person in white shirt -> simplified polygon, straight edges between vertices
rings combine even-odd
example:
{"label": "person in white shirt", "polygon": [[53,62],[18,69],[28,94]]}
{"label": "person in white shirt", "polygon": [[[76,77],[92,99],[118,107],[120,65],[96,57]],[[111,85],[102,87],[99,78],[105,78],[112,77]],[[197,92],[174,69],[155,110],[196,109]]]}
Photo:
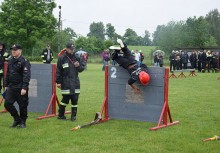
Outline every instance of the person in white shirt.
{"label": "person in white shirt", "polygon": [[140,67],[140,62],[141,64],[140,59],[141,57],[139,51],[137,49],[135,52],[135,59],[137,62],[138,67]]}

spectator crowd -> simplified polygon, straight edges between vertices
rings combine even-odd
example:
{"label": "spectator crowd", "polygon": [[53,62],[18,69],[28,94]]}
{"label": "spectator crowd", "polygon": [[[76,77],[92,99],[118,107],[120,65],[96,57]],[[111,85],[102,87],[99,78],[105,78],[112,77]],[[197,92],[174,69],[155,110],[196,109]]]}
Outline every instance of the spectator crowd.
{"label": "spectator crowd", "polygon": [[213,52],[209,50],[199,51],[194,50],[191,52],[184,51],[180,50],[181,51],[175,51],[173,50],[169,57],[170,65],[170,71],[176,70],[189,69],[187,68],[199,70],[197,71],[200,72],[210,72],[210,71],[214,72],[218,72],[219,70],[219,52]]}

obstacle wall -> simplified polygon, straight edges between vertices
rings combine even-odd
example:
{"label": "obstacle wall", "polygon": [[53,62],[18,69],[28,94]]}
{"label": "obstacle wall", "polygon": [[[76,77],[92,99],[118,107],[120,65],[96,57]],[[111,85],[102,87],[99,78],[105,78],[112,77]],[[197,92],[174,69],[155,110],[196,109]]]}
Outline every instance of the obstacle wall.
{"label": "obstacle wall", "polygon": [[[35,112],[44,113],[46,110],[49,104],[50,100],[52,96],[52,65],[50,64],[31,64],[31,78],[29,86],[29,100],[28,111],[31,112]],[[52,108],[50,108],[48,113],[52,113]],[[18,107],[17,103],[16,102],[15,105],[17,109]]]}
{"label": "obstacle wall", "polygon": [[138,81],[135,85],[140,89],[140,94],[135,94],[133,90],[127,83],[130,76],[126,70],[120,67],[116,66],[108,67],[108,114],[110,118],[130,120],[133,120],[149,122],[158,122],[163,108],[165,95],[165,78],[164,80],[165,72],[165,68],[157,67],[148,67],[148,71],[150,75],[150,83],[146,86],[141,85]]}
{"label": "obstacle wall", "polygon": [[31,112],[45,112],[46,108],[47,108],[51,98],[52,94],[52,65],[50,64],[31,64],[31,79],[29,87],[29,103],[28,110]]}

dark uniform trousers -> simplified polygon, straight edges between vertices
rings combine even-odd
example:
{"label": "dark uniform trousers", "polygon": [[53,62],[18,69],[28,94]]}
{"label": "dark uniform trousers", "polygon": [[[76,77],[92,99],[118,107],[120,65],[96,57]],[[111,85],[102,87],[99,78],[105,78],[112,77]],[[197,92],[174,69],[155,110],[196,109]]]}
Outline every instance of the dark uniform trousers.
{"label": "dark uniform trousers", "polygon": [[60,117],[64,116],[65,111],[65,107],[68,105],[70,100],[71,100],[71,105],[72,103],[71,110],[72,108],[71,112],[72,112],[71,118],[74,117],[76,117],[77,111],[77,106],[79,95],[80,94],[66,95],[62,94],[64,95],[62,95],[63,97],[60,104],[59,109],[59,115]]}
{"label": "dark uniform trousers", "polygon": [[175,60],[171,60],[170,63],[170,72],[176,69],[176,61]]}
{"label": "dark uniform trousers", "polygon": [[[28,89],[27,92],[25,95],[21,95],[21,88],[10,88],[10,86],[7,90],[5,102],[4,106],[14,119],[16,121],[20,121],[24,123],[25,123],[26,120],[28,116],[27,115],[27,109],[29,101],[28,94]],[[18,113],[18,112],[15,107],[14,104],[16,102],[17,102],[19,106],[20,113],[20,117]]]}

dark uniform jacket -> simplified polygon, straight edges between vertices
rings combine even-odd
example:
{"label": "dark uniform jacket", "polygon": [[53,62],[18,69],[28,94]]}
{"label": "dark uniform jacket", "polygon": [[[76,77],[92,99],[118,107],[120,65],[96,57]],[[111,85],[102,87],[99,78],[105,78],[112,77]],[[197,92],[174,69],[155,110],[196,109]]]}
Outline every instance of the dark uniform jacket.
{"label": "dark uniform jacket", "polygon": [[4,47],[1,52],[0,50],[0,75],[3,75],[4,62],[7,61],[8,61],[9,54],[8,53]]}
{"label": "dark uniform jacket", "polygon": [[140,53],[141,58],[141,62],[143,62],[144,58],[144,54],[142,53]]}
{"label": "dark uniform jacket", "polygon": [[170,63],[171,62],[175,62],[176,57],[176,53],[172,53],[169,58]]}
{"label": "dark uniform jacket", "polygon": [[[71,95],[76,93],[80,93],[80,81],[78,75],[78,73],[83,71],[85,67],[85,62],[83,58],[84,57],[77,57],[75,53],[71,55],[66,52],[60,57],[59,58],[57,63],[56,76],[56,82],[57,84],[61,84],[61,92],[62,94]],[[78,61],[80,65],[78,66],[80,67],[75,67],[73,63],[75,62]]]}
{"label": "dark uniform jacket", "polygon": [[202,54],[200,53],[198,53],[198,61],[201,62],[202,60]]}
{"label": "dark uniform jacket", "polygon": [[183,53],[185,54],[182,54],[181,59],[182,57],[182,63],[188,63],[188,60],[189,58],[187,53]]}
{"label": "dark uniform jacket", "polygon": [[141,64],[140,67],[138,67],[137,62],[134,58],[133,55],[132,55],[130,50],[128,49],[126,44],[124,44],[124,48],[122,48],[123,55],[120,55],[119,52],[116,51],[112,56],[112,60],[115,60],[119,65],[120,66],[127,70],[129,72],[130,76],[129,81],[128,79],[128,84],[130,85],[137,81],[139,78],[139,74],[142,70],[143,71],[147,72],[147,66],[145,64]]}
{"label": "dark uniform jacket", "polygon": [[159,63],[159,57],[160,56],[156,55],[154,57],[154,63]]}
{"label": "dark uniform jacket", "polygon": [[216,53],[214,54],[213,55],[213,62],[212,65],[213,63],[213,68],[218,68],[218,57]]}
{"label": "dark uniform jacket", "polygon": [[43,63],[50,63],[53,59],[53,52],[51,49],[50,52],[49,59],[47,59],[48,53],[48,49],[47,49],[43,50],[43,52],[41,54],[42,60],[43,58]]}
{"label": "dark uniform jacket", "polygon": [[31,66],[29,62],[22,56],[21,56],[18,58],[17,59],[13,57],[9,58],[7,72],[5,82],[5,86],[8,87],[13,88],[17,88],[28,89],[29,83],[31,76],[31,69],[30,71]]}
{"label": "dark uniform jacket", "polygon": [[203,52],[201,56],[201,61],[205,62],[207,57],[205,52]]}
{"label": "dark uniform jacket", "polygon": [[194,54],[192,53],[189,58],[190,62],[196,62],[197,60],[196,54]]}

